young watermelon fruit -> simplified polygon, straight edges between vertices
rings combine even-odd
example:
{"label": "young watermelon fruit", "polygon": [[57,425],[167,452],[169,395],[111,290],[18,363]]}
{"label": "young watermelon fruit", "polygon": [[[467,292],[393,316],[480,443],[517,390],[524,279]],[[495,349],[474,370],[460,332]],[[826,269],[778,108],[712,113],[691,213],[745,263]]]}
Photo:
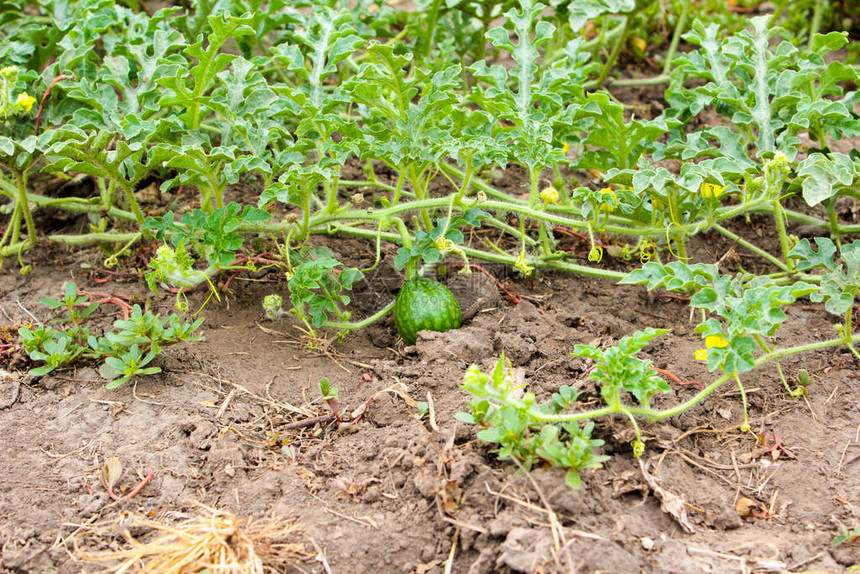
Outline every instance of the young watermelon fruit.
{"label": "young watermelon fruit", "polygon": [[461,311],[458,301],[450,290],[439,282],[429,279],[420,277],[407,280],[396,297],[394,309],[394,316],[396,328],[401,336],[409,345],[416,342],[418,332],[424,330],[442,332],[460,327],[461,321]]}

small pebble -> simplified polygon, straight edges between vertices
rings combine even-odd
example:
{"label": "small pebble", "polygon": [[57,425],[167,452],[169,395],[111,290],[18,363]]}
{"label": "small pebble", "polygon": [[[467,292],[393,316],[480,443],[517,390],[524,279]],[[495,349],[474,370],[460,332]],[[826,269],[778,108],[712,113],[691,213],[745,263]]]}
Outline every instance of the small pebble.
{"label": "small pebble", "polygon": [[640,539],[640,541],[642,546],[644,550],[648,551],[652,550],[655,546],[655,542],[652,538],[648,537],[644,537]]}

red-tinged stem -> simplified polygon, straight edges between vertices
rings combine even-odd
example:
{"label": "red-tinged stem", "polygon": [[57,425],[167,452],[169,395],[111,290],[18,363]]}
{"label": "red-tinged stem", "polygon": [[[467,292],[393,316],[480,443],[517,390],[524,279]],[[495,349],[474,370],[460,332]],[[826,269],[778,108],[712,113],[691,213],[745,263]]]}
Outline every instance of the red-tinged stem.
{"label": "red-tinged stem", "polygon": [[[105,269],[93,269],[90,274],[90,278],[94,283],[99,284],[106,283],[120,277],[138,277],[138,273],[112,271]],[[108,277],[99,277],[98,274],[106,274]]]}
{"label": "red-tinged stem", "polygon": [[690,385],[694,385],[701,389],[704,388],[703,384],[697,381],[683,381],[678,377],[670,372],[652,365],[651,364],[650,368],[655,371],[669,378],[674,382],[679,385],[686,386]]}
{"label": "red-tinged stem", "polygon": [[[492,280],[499,290],[500,290],[504,293],[506,298],[513,304],[517,304],[522,301],[522,297],[515,288],[506,286],[484,267],[476,264],[469,264],[470,269],[474,271],[478,271],[482,273]],[[452,269],[459,269],[463,267],[463,264],[457,264],[452,266]]]}
{"label": "red-tinged stem", "polygon": [[54,78],[50,83],[43,94],[35,119],[35,123],[34,132],[36,136],[38,134],[45,103],[54,85],[60,81],[70,79],[74,79],[75,75],[61,75]]}
{"label": "red-tinged stem", "polygon": [[[90,302],[94,301],[100,304],[109,303],[116,305],[122,309],[124,318],[127,320],[130,316],[132,308],[127,302],[111,294],[104,292],[92,292],[83,290],[79,290],[79,293],[90,297]],[[101,299],[95,300],[96,297],[102,297]]]}
{"label": "red-tinged stem", "polygon": [[134,489],[122,498],[125,500],[129,500],[135,496],[151,481],[154,476],[154,472],[150,472]]}
{"label": "red-tinged stem", "polygon": [[335,421],[336,417],[332,414],[325,415],[319,416],[286,424],[282,426],[279,430],[289,430],[313,426],[319,423],[325,423]]}

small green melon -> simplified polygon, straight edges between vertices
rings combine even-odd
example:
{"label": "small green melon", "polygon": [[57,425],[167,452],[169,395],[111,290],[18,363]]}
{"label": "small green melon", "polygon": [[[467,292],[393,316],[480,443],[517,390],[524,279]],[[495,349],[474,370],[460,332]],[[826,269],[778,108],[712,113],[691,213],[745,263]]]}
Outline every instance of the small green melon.
{"label": "small green melon", "polygon": [[402,338],[409,344],[414,344],[419,331],[426,330],[441,332],[461,327],[461,311],[458,301],[449,289],[437,281],[420,277],[407,280],[401,289],[395,301],[394,312],[395,325]]}

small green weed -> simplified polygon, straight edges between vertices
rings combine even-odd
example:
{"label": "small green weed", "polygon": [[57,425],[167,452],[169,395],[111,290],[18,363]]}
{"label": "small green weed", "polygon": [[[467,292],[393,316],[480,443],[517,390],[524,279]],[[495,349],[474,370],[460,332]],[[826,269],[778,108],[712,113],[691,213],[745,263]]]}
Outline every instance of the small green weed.
{"label": "small green weed", "polygon": [[155,374],[162,370],[158,367],[148,365],[154,361],[163,347],[186,341],[200,341],[203,337],[194,334],[203,322],[202,317],[187,323],[174,314],[163,319],[135,304],[128,318],[114,321],[113,329],[100,336],[93,335],[85,322],[98,309],[98,303],[89,303],[88,297],[79,293],[75,283],[68,282],[64,284],[62,300],[43,299],[42,303],[50,309],[64,309],[64,314],[49,323],[57,328],[44,324],[19,329],[18,333],[21,344],[31,359],[46,364],[31,369],[30,374],[36,376],[46,375],[61,367],[83,360],[91,360],[100,364],[99,373],[108,381],[106,388],[115,388],[126,383],[136,376]]}

